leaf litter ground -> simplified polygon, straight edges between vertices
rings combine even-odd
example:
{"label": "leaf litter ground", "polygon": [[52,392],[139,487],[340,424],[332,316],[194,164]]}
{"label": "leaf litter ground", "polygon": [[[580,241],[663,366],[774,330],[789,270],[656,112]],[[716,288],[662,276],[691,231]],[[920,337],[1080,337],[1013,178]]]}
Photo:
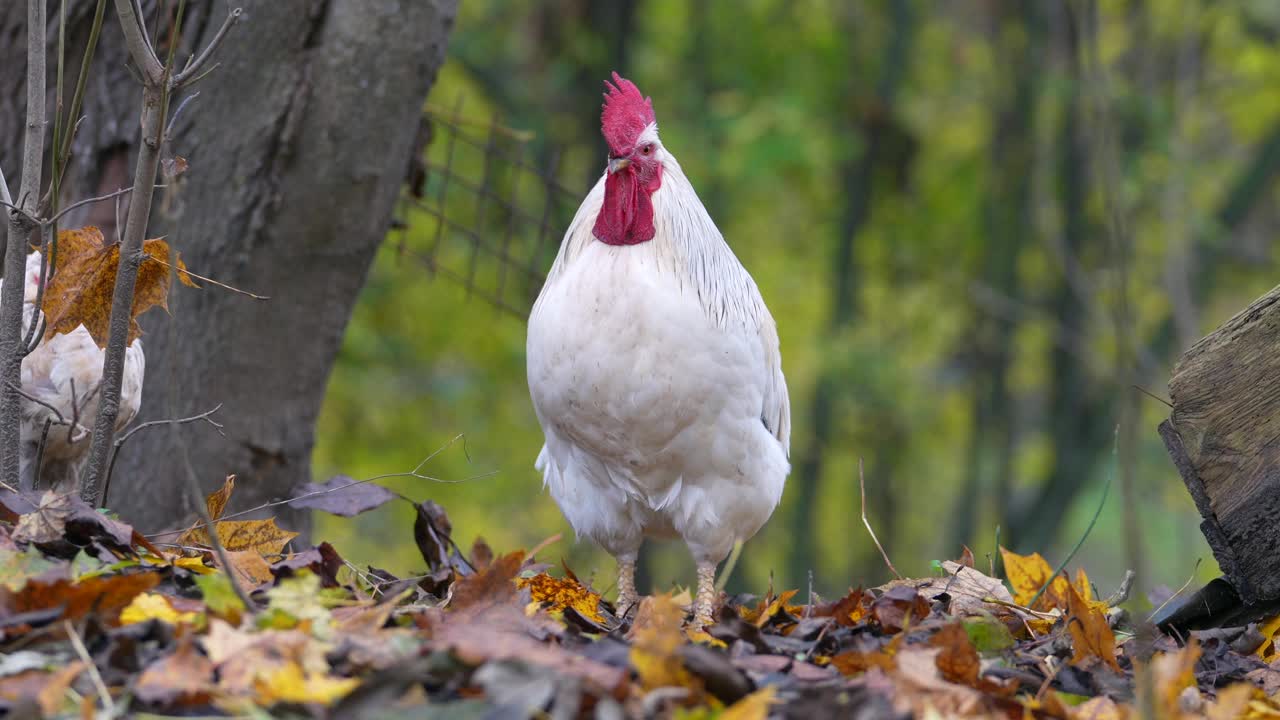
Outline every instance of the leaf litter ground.
{"label": "leaf litter ground", "polygon": [[222,567],[204,526],[149,540],[104,511],[95,511],[72,496],[0,494],[0,708],[13,717],[85,717],[228,715],[247,717],[492,718],[875,718],[1280,718],[1280,667],[1273,639],[1280,622],[1173,638],[1130,620],[1111,600],[1099,599],[1084,570],[1057,576],[1043,557],[1002,551],[1003,580],[975,568],[972,553],[936,565],[936,576],[851,591],[833,600],[802,597],[794,590],[725,597],[715,623],[704,630],[687,626],[689,594],[649,596],[626,618],[569,569],[541,562],[545,548],[497,554],[480,540],[467,552],[456,545],[445,509],[430,501],[416,503],[374,484],[342,477],[300,489],[293,504],[349,517],[398,499],[415,505],[413,535],[425,562],[423,574],[406,578],[349,563],[329,543],[291,552],[295,534],[266,521],[225,516],[234,478],[206,500],[228,562]]}

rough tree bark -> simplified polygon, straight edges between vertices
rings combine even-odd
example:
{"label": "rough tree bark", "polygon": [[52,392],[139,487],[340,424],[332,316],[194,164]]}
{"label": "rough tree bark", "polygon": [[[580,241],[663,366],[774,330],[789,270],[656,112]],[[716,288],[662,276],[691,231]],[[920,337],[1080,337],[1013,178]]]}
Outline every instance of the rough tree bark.
{"label": "rough tree bark", "polygon": [[[220,66],[194,88],[201,93],[176,120],[168,148],[188,161],[191,169],[157,199],[149,237],[166,234],[192,270],[272,298],[264,303],[212,287],[196,290],[175,286],[170,317],[154,313],[144,319],[147,372],[141,421],[195,414],[222,402],[226,438],[202,428],[183,428],[193,467],[210,490],[228,473],[238,474],[236,506],[245,507],[285,496],[294,485],[309,480],[314,424],[350,312],[384,233],[409,161],[424,99],[444,58],[445,43],[456,12],[456,0],[238,0],[245,13],[218,55]],[[137,86],[127,74],[118,23],[108,20],[91,80],[67,194],[88,195],[125,185],[137,131]],[[139,432],[125,447],[115,469],[108,504],[146,530],[174,524],[185,511],[180,476],[187,464],[170,431]],[[180,56],[209,44],[228,8],[221,1],[190,3]],[[21,123],[6,74],[0,82],[0,161],[8,166],[18,144]],[[0,66],[9,66],[23,21],[17,7],[0,8]],[[94,2],[73,0],[69,46],[78,47]],[[113,238],[115,210],[107,202],[66,224],[95,223]],[[306,529],[306,513],[279,508],[283,525]]]}

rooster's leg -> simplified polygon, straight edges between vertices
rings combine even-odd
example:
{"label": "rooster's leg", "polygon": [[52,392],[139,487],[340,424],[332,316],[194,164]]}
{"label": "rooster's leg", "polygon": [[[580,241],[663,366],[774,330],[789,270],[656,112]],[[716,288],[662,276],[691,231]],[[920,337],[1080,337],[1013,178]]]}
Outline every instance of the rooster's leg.
{"label": "rooster's leg", "polygon": [[618,615],[624,616],[634,607],[638,599],[635,586],[636,556],[618,556],[618,598],[616,604]]}
{"label": "rooster's leg", "polygon": [[699,562],[697,566],[698,585],[694,608],[694,627],[705,627],[713,623],[713,612],[717,594],[715,590],[715,584],[716,562]]}

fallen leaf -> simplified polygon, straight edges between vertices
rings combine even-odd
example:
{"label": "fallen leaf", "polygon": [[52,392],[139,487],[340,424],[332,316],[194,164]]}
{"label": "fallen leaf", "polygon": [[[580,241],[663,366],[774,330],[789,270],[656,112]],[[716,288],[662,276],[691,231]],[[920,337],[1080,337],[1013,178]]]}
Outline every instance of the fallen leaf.
{"label": "fallen leaf", "polygon": [[1120,670],[1116,657],[1116,646],[1114,634],[1107,620],[1105,613],[1087,603],[1071,585],[1067,583],[1066,590],[1067,596],[1068,628],[1072,638],[1073,652],[1072,665],[1084,665],[1096,658],[1100,659],[1115,670]]}
{"label": "fallen leaf", "polygon": [[21,552],[12,549],[0,550],[0,584],[12,591],[21,590],[28,580],[42,575],[56,568],[70,569],[67,563],[52,561],[47,558],[36,547],[32,546]]}
{"label": "fallen leaf", "polygon": [[442,507],[433,501],[428,500],[415,505],[416,515],[414,526],[414,535],[415,541],[429,569],[433,571],[451,565],[449,558],[450,538],[452,527],[450,520]]}
{"label": "fallen leaf", "polygon": [[944,561],[941,566],[947,575],[930,579],[927,584],[918,588],[919,593],[929,600],[937,599],[944,594],[949,598],[948,611],[953,615],[963,616],[1002,611],[1015,604],[1015,600],[1003,583],[973,568],[949,561]]}
{"label": "fallen leaf", "polygon": [[1002,547],[1000,550],[1007,577],[1012,587],[1015,603],[1024,607],[1030,607],[1030,603],[1052,577],[1053,582],[1038,599],[1033,610],[1046,611],[1057,608],[1067,611],[1067,599],[1066,590],[1071,584],[1062,576],[1053,576],[1053,571],[1043,557],[1037,552],[1023,557]]}
{"label": "fallen leaf", "polygon": [[1105,696],[1099,696],[1090,699],[1077,706],[1071,716],[1072,720],[1124,720],[1126,715],[1115,701]]}
{"label": "fallen leaf", "polygon": [[270,566],[258,551],[250,549],[249,550],[227,551],[227,559],[237,580],[247,592],[251,592],[263,584],[275,580]]}
{"label": "fallen leaf", "polygon": [[952,623],[945,626],[930,639],[930,645],[940,649],[934,661],[941,676],[948,681],[971,686],[977,686],[980,673],[980,659],[962,623]]}
{"label": "fallen leaf", "polygon": [[679,656],[678,650],[685,640],[681,629],[685,614],[684,610],[667,595],[648,596],[642,600],[632,627],[632,646],[630,652],[630,663],[635,670],[642,686],[647,690],[670,686],[696,688],[695,678],[688,672]]}
{"label": "fallen leaf", "polygon": [[190,571],[199,574],[210,574],[216,572],[216,569],[205,564],[203,557],[197,556],[195,557],[181,557],[174,559],[173,565]]}
{"label": "fallen leaf", "polygon": [[157,593],[145,592],[139,594],[120,612],[119,620],[122,625],[126,625],[154,619],[174,625],[182,623],[195,623],[200,614],[193,611],[178,611],[164,595]]}
{"label": "fallen leaf", "polygon": [[66,531],[66,520],[75,512],[77,496],[72,493],[61,494],[51,490],[44,493],[35,509],[21,516],[13,532],[13,539],[18,542],[39,543],[48,543],[63,539]]}
{"label": "fallen leaf", "polygon": [[517,588],[530,590],[531,601],[541,604],[545,608],[562,612],[567,608],[572,608],[585,617],[597,623],[605,623],[605,618],[599,611],[600,595],[586,588],[574,578],[555,578],[544,572],[529,578],[519,578],[516,582]]}
{"label": "fallen leaf", "polygon": [[226,574],[219,573],[207,575],[197,576],[194,581],[201,592],[203,600],[209,612],[231,622],[238,624],[245,608],[243,603],[235,592]]}
{"label": "fallen leaf", "polygon": [[279,702],[330,704],[347,695],[360,684],[360,680],[355,678],[339,678],[326,674],[305,672],[296,662],[289,662],[281,667],[270,670],[259,675],[254,682],[256,701],[262,705],[269,706]]}
{"label": "fallen leaf", "polygon": [[794,589],[780,593],[777,597],[772,597],[772,592],[758,604],[755,609],[742,608],[742,618],[759,628],[763,627],[768,621],[785,608],[787,603],[799,592]]}
{"label": "fallen leaf", "polygon": [[718,720],[767,720],[771,707],[777,702],[775,687],[767,686],[742,698],[725,709],[718,716]]}
{"label": "fallen leaf", "polygon": [[294,493],[294,498],[290,503],[291,507],[318,510],[344,517],[352,517],[379,507],[397,498],[396,494],[384,487],[371,482],[361,482],[345,475],[339,475],[329,479],[325,484],[307,483],[296,489]]}
{"label": "fallen leaf", "polygon": [[900,585],[890,589],[871,603],[872,616],[886,633],[898,633],[910,624],[919,622],[928,617],[930,610],[929,604],[912,586]]}
{"label": "fallen leaf", "polygon": [[134,690],[139,699],[149,703],[160,704],[196,705],[208,702],[213,688],[213,662],[197,651],[190,635],[185,633],[179,640],[174,652],[157,660],[146,668],[139,677]]}
{"label": "fallen leaf", "polygon": [[459,578],[453,583],[449,608],[456,611],[470,610],[513,601],[516,597],[517,589],[514,581],[526,557],[522,550],[500,556],[491,566],[480,572]]}
{"label": "fallen leaf", "polygon": [[0,607],[9,606],[17,613],[56,608],[61,608],[60,619],[75,620],[93,610],[101,621],[113,624],[117,621],[119,612],[139,594],[153,588],[160,580],[159,574],[152,572],[137,573],[89,577],[77,582],[62,578],[50,581],[32,579],[17,593],[0,588]]}
{"label": "fallen leaf", "polygon": [[[221,521],[214,523],[215,530],[226,551],[238,551],[253,550],[262,555],[280,555],[285,547],[299,533],[278,528],[273,517],[263,520]],[[210,547],[210,541],[204,527],[196,527],[183,534],[177,544]]]}

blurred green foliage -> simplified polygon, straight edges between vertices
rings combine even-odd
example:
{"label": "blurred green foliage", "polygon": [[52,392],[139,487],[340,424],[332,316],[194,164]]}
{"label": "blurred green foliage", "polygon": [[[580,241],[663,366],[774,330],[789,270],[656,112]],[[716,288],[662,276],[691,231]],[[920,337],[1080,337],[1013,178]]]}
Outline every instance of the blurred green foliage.
{"label": "blurred green foliage", "polygon": [[[732,247],[756,279],[779,325],[794,417],[792,464],[810,463],[814,476],[794,474],[780,509],[745,552],[731,588],[806,587],[829,593],[882,581],[887,574],[859,520],[858,460],[865,460],[869,515],[898,569],[917,576],[967,542],[984,566],[1000,525],[1004,543],[1034,543],[1055,564],[1092,518],[1105,473],[1119,471],[1110,443],[1130,377],[1159,396],[1179,350],[1276,283],[1273,233],[1280,219],[1275,175],[1280,164],[1280,6],[1268,0],[1219,3],[1205,0],[1066,2],[683,2],[669,0],[599,3],[554,0],[526,3],[466,0],[430,103],[482,125],[492,120],[530,132],[525,158],[540,167],[557,157],[557,178],[581,197],[605,164],[598,124],[600,81],[616,68],[652,97],[666,147],[677,156]],[[461,543],[479,535],[500,549],[530,546],[557,532],[566,536],[548,551],[610,587],[613,563],[587,543],[576,543],[532,466],[542,439],[528,400],[523,363],[524,324],[416,261],[437,238],[436,218],[406,205],[407,229],[384,246],[353,317],[326,399],[315,456],[316,475],[341,472],[360,477],[408,470],[439,449],[422,470],[438,482],[402,477],[385,483],[414,498],[432,498],[448,509]],[[1139,586],[1181,585],[1202,557],[1201,576],[1215,570],[1192,505],[1154,430],[1167,407],[1139,395],[1131,504],[1115,491],[1078,559],[1105,588],[1124,572],[1124,514],[1140,527],[1147,575]],[[391,506],[352,521],[322,518],[316,536],[337,542],[351,560],[406,573],[420,567],[407,508]],[[651,587],[693,582],[682,547],[659,547],[648,566]],[[491,281],[500,264],[450,240],[437,262]],[[447,213],[468,225],[492,214],[455,188]],[[483,153],[453,159],[459,175],[482,177]],[[1118,338],[1116,314],[1127,285],[1130,337]],[[438,131],[426,155],[443,164],[443,134]],[[519,231],[511,248],[530,256],[530,233]],[[485,237],[498,244],[506,230],[490,220]],[[1131,376],[1123,367],[1124,347],[1138,359]],[[536,262],[545,272],[558,234]],[[530,214],[546,199],[529,188]],[[438,191],[441,177],[429,173],[428,194]]]}

